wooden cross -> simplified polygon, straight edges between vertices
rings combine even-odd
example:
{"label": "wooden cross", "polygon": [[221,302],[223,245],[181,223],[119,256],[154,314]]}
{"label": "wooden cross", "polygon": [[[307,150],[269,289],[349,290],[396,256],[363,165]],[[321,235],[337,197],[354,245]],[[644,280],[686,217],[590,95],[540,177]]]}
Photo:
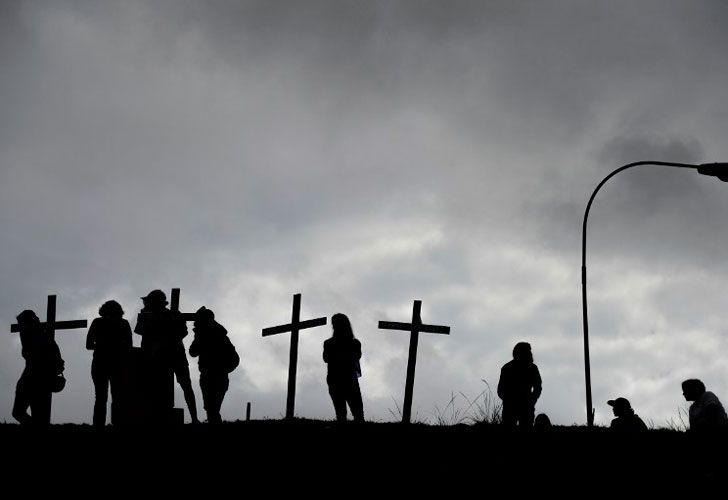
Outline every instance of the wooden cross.
{"label": "wooden cross", "polygon": [[173,288],[171,292],[170,305],[170,310],[173,311],[178,312],[183,319],[187,322],[194,321],[196,318],[196,313],[183,313],[179,312],[180,289],[178,288]]}
{"label": "wooden cross", "polygon": [[297,363],[298,351],[299,331],[327,324],[327,318],[323,317],[304,321],[300,321],[301,293],[293,295],[293,306],[291,323],[273,327],[265,328],[261,331],[263,337],[282,333],[291,332],[291,337],[289,359],[289,366],[288,387],[286,411],[286,419],[292,419],[294,415]]}
{"label": "wooden cross", "polygon": [[381,329],[407,331],[411,332],[407,370],[405,393],[402,423],[410,423],[412,401],[419,334],[420,332],[427,333],[450,334],[450,326],[430,325],[422,324],[421,317],[421,300],[415,300],[413,306],[412,323],[407,323],[384,321],[380,321],[377,328]]}
{"label": "wooden cross", "polygon": [[[87,320],[56,321],[56,295],[48,295],[47,304],[47,317],[46,322],[41,323],[51,335],[52,338],[55,338],[55,331],[58,330],[87,328]],[[15,333],[20,331],[18,324],[11,324],[11,332]]]}
{"label": "wooden cross", "polygon": [[[179,316],[186,322],[195,321],[196,317],[196,313],[183,313],[179,311],[180,293],[180,288],[172,288],[170,299],[170,310],[179,313]],[[174,375],[170,379],[170,383],[168,389],[172,403],[172,411],[175,413],[173,418],[176,423],[182,423],[184,419],[183,409],[174,407]]]}

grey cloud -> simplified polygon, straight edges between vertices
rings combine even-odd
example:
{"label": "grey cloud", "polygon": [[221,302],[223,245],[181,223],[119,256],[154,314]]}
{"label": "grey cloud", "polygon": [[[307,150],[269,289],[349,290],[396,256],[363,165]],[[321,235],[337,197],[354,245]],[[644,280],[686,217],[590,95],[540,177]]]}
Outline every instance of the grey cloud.
{"label": "grey cloud", "polygon": [[[370,361],[384,373],[368,374],[367,415],[388,419],[391,397],[402,399],[406,341],[376,331],[377,319],[405,319],[413,298],[423,299],[427,318],[453,326],[452,338],[423,340],[416,401],[424,415],[454,392],[479,393],[484,377],[492,385],[515,340],[530,339],[547,379],[542,408],[560,423],[583,419],[578,273],[581,218],[588,195],[609,169],[653,154],[667,160],[716,161],[728,154],[720,131],[725,120],[725,6],[714,2],[612,2],[593,6],[578,2],[261,2],[126,2],[114,5],[68,2],[3,2],[0,28],[0,103],[0,226],[3,236],[0,318],[6,325],[25,306],[44,310],[46,293],[59,293],[59,315],[92,318],[103,299],[119,298],[132,319],[146,290],[182,286],[184,307],[213,306],[233,329],[245,360],[255,358],[235,382],[226,416],[238,416],[246,398],[254,401],[254,415],[276,416],[283,409],[287,342],[259,338],[259,329],[287,318],[291,293],[302,290],[307,313],[319,315],[339,310],[351,314]],[[617,177],[596,200],[589,237],[594,329],[608,350],[630,327],[656,325],[667,340],[691,325],[704,337],[722,320],[715,312],[726,273],[723,263],[726,203],[722,185],[681,171],[658,176],[646,170]],[[667,341],[664,364],[629,345],[604,357],[598,387],[599,401],[629,382],[657,402],[640,405],[642,416],[670,412],[674,371],[664,376],[671,360],[709,366],[709,355],[700,350],[678,355],[681,344]],[[89,420],[88,358],[77,338],[63,339],[74,389],[58,398],[59,420]],[[301,358],[301,411],[308,415],[330,416],[319,351],[323,330],[306,339]],[[22,365],[16,339],[1,337],[2,414],[9,415],[13,386]],[[643,312],[624,285],[631,271],[636,288],[653,276],[675,276],[641,297]],[[645,358],[645,371],[609,381],[608,370],[630,372],[620,355],[632,363]],[[656,312],[674,310],[674,328],[659,323]],[[710,269],[715,282],[702,289],[698,270]],[[714,298],[697,303],[703,289]]]}

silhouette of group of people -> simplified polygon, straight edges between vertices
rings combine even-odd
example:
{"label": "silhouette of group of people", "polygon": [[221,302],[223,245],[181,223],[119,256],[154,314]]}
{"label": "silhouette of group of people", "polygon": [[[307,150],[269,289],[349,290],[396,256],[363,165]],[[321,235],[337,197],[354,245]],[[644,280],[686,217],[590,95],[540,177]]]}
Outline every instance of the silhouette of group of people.
{"label": "silhouette of group of people", "polygon": [[[181,313],[169,309],[165,292],[154,289],[141,299],[143,303],[133,332],[141,336],[140,356],[134,356],[132,330],[121,305],[112,299],[106,302],[99,308],[99,317],[93,320],[87,334],[86,347],[93,352],[91,373],[95,394],[92,423],[97,427],[106,426],[109,391],[111,395],[111,424],[118,425],[129,423],[141,404],[144,421],[163,422],[172,418],[174,376],[182,390],[192,423],[199,423],[187,356],[183,341],[188,334],[186,320]],[[30,309],[17,316],[25,368],[17,384],[12,416],[22,424],[49,425],[54,378],[63,372],[64,362],[53,334]],[[215,320],[214,312],[203,306],[194,313],[193,339],[189,348],[189,355],[198,358],[199,382],[208,424],[222,423],[221,407],[229,386],[229,375],[239,364],[240,358],[224,327]],[[355,421],[364,421],[363,403],[358,379],[361,375],[361,343],[354,335],[350,321],[346,315],[338,313],[332,316],[332,336],[323,343],[323,359],[327,366],[327,382],[337,421],[347,421],[347,404]],[[134,377],[142,376],[140,383],[135,385]]]}
{"label": "silhouette of group of people", "polygon": [[[177,311],[170,310],[163,290],[154,290],[142,298],[143,307],[138,314],[134,333],[141,336],[141,356],[135,368],[143,374],[141,395],[147,418],[153,420],[169,419],[173,404],[173,378],[180,384],[192,423],[199,423],[187,356],[183,342],[188,333],[185,317]],[[109,390],[111,394],[111,424],[122,424],[127,421],[134,397],[130,377],[134,369],[132,331],[120,304],[111,299],[103,304],[88,330],[86,348],[93,351],[91,374],[95,390],[93,425],[101,428],[105,425]],[[50,421],[51,399],[64,369],[64,362],[52,331],[46,328],[33,311],[25,310],[17,316],[25,367],[17,384],[12,416],[22,424],[48,425]],[[189,349],[190,356],[198,358],[200,388],[208,422],[215,425],[222,422],[220,410],[229,386],[229,374],[238,366],[240,359],[224,327],[215,320],[214,312],[203,306],[194,315],[194,336]],[[327,366],[327,385],[338,423],[347,421],[347,405],[355,422],[365,421],[360,386],[362,348],[346,315],[338,313],[331,317],[332,335],[323,343],[323,360]],[[502,401],[502,425],[507,428],[544,429],[552,425],[545,414],[535,415],[536,404],[542,392],[542,380],[529,343],[519,342],[513,347],[512,358],[501,369],[496,393]],[[719,399],[699,379],[687,379],[682,384],[683,395],[691,404],[689,411],[689,426],[692,431],[728,430],[728,417]],[[607,402],[615,416],[609,427],[615,431],[636,432],[647,430],[646,424],[634,411],[628,398],[618,397]]]}
{"label": "silhouette of group of people", "polygon": [[[99,317],[93,320],[87,334],[86,348],[93,351],[91,372],[95,393],[93,425],[99,427],[105,426],[109,391],[111,395],[111,423],[117,425],[129,424],[135,416],[149,422],[162,422],[171,420],[174,395],[174,377],[181,387],[192,423],[200,423],[183,339],[188,335],[186,320],[180,312],[169,310],[166,296],[162,290],[154,290],[142,298],[143,306],[137,317],[134,332],[142,337],[139,355],[134,352],[131,328],[119,303],[113,300],[105,302],[99,309]],[[27,309],[17,316],[25,368],[17,384],[12,416],[21,423],[45,426],[49,424],[54,379],[63,372],[64,362],[52,331],[44,326],[33,311]],[[223,326],[216,322],[213,311],[202,306],[194,315],[194,335],[189,354],[199,359],[200,385],[208,423],[221,423],[220,409],[229,385],[229,373],[237,367],[240,359]]]}
{"label": "silhouette of group of people", "polygon": [[[542,430],[551,426],[550,421],[544,413],[535,417],[535,407],[542,391],[542,380],[537,366],[534,362],[530,344],[526,342],[518,342],[513,349],[513,359],[502,367],[497,389],[497,393],[502,402],[501,422],[505,428],[538,429]],[[690,430],[697,432],[728,431],[728,416],[718,397],[707,389],[700,379],[689,379],[682,382],[682,388],[685,399],[692,402],[688,412]],[[610,429],[619,432],[638,432],[645,431],[649,428],[633,409],[629,400],[622,396],[606,402],[611,406],[615,417],[610,424]]]}

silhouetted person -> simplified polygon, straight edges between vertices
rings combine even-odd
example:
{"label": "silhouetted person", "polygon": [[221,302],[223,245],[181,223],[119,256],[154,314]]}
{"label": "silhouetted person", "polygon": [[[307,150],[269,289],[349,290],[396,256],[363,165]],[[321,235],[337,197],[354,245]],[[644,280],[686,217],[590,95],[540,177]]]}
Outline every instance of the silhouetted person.
{"label": "silhouetted person", "polygon": [[362,399],[358,379],[361,375],[360,367],[361,349],[361,342],[355,338],[349,319],[346,315],[338,313],[331,316],[332,336],[324,342],[323,351],[323,359],[327,364],[327,380],[329,391],[335,410],[337,422],[345,422],[347,418],[347,403],[356,422],[364,422]]}
{"label": "silhouetted person", "polygon": [[551,430],[552,424],[548,416],[543,413],[541,413],[535,416],[534,423],[534,430],[540,432],[545,432]]}
{"label": "silhouetted person", "polygon": [[723,406],[715,394],[706,390],[704,383],[698,379],[689,379],[682,382],[683,395],[687,401],[693,401],[689,409],[689,422],[691,431],[724,431],[728,430],[728,417]]}
{"label": "silhouetted person", "polygon": [[197,357],[200,374],[200,386],[208,423],[213,424],[218,424],[222,422],[220,411],[224,398],[229,386],[229,379],[228,374],[239,364],[239,358],[227,334],[227,330],[215,320],[214,312],[202,306],[196,313],[193,330],[194,338],[189,349],[190,356]]}
{"label": "silhouetted person", "polygon": [[610,428],[613,430],[623,432],[637,432],[646,431],[647,427],[643,420],[636,414],[632,408],[630,402],[625,398],[619,397],[606,403],[612,407],[615,418],[611,421]]}
{"label": "silhouetted person", "polygon": [[129,362],[129,356],[132,345],[132,334],[130,326],[127,320],[123,318],[124,311],[118,302],[111,300],[104,303],[99,310],[99,318],[94,319],[88,331],[86,342],[86,348],[94,351],[91,372],[95,390],[95,398],[93,418],[93,426],[102,427],[106,424],[106,414],[109,388],[112,396],[111,411],[111,418],[112,424],[118,424],[122,413],[121,409],[124,403],[124,389],[122,385],[122,377],[125,364]]}
{"label": "silhouetted person", "polygon": [[142,336],[141,346],[147,370],[149,388],[148,401],[155,413],[160,412],[154,417],[163,419],[167,417],[164,413],[172,409],[173,402],[173,390],[167,386],[173,373],[182,389],[192,422],[199,423],[197,415],[196,404],[183,339],[188,334],[186,322],[179,312],[171,311],[166,307],[168,303],[162,290],[153,290],[146,297],[142,297],[144,307],[139,314],[134,332]]}
{"label": "silhouetted person", "polygon": [[534,420],[535,405],[542,391],[542,383],[539,371],[533,360],[530,343],[518,342],[513,349],[513,359],[502,367],[497,390],[497,394],[503,402],[502,417],[502,425],[513,428],[517,425],[524,428],[532,428]]}
{"label": "silhouetted person", "polygon": [[[12,412],[13,417],[23,425],[32,424],[38,426],[46,426],[50,424],[52,394],[51,383],[54,378],[64,370],[64,363],[58,346],[55,340],[32,310],[24,310],[17,317],[22,349],[22,355],[25,360],[25,367],[17,384],[14,404]],[[30,407],[31,415],[26,412]]]}

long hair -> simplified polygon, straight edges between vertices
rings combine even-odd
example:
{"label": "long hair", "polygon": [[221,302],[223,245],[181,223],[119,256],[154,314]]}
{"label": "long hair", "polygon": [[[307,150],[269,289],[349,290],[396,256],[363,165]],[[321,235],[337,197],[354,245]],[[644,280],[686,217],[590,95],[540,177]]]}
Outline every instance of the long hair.
{"label": "long hair", "polygon": [[331,320],[333,332],[332,334],[332,338],[341,339],[354,339],[354,334],[350,322],[347,316],[341,313],[337,313],[332,316]]}

